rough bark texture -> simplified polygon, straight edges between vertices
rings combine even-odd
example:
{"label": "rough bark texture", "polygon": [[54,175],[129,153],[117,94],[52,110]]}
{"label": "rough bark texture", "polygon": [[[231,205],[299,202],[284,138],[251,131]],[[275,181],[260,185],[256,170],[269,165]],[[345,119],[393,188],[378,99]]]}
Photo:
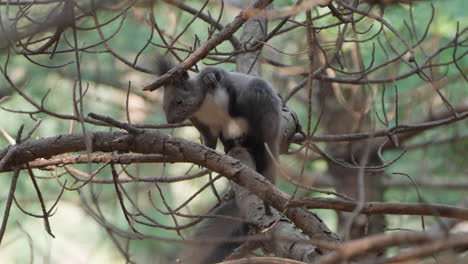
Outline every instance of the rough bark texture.
{"label": "rough bark texture", "polygon": [[[236,201],[243,215],[249,223],[253,223],[258,228],[251,233],[279,239],[272,239],[261,241],[261,244],[264,251],[274,253],[276,256],[308,262],[313,262],[325,249],[321,249],[309,243],[301,243],[297,241],[307,241],[309,238],[287,220],[283,218],[280,212],[272,208],[264,208],[267,206],[263,200],[237,184],[233,183],[232,187],[235,193]],[[328,236],[327,241],[339,242],[338,237],[332,233],[322,221],[315,215],[304,210],[289,209],[288,217],[307,219],[303,224],[308,225],[308,229],[313,230],[315,234],[308,233],[313,239],[317,237]],[[243,33],[241,39],[242,44],[248,48],[254,45],[267,34],[267,20],[262,17],[255,17],[244,23]],[[298,128],[298,121],[294,113],[290,111],[286,105],[283,105],[282,122],[281,126],[282,136],[280,151],[282,153],[286,152],[291,141]],[[258,61],[262,49],[254,52],[240,54],[236,59],[236,67],[238,72],[256,75],[261,75],[261,65]],[[255,170],[255,166],[251,156],[244,150],[240,148],[232,150],[229,154]]]}
{"label": "rough bark texture", "polygon": [[[266,239],[259,242],[264,251],[274,254],[279,257],[304,261],[310,263],[317,259],[321,255],[322,250],[315,246],[306,242],[310,239],[296,227],[291,224],[287,219],[282,216],[280,212],[272,208],[267,209],[265,203],[254,194],[237,184],[232,182],[231,185],[235,193],[236,202],[240,210],[242,216],[246,218],[247,222],[251,223],[254,228],[251,230],[251,234],[264,236]],[[254,169],[255,165],[251,156],[244,148],[235,148],[227,154],[239,160],[244,164]],[[326,226],[319,222],[315,223],[329,232]],[[311,222],[319,220],[312,217]]]}
{"label": "rough bark texture", "polygon": [[[339,238],[331,232],[327,228],[320,219],[310,212],[302,208],[288,208],[288,202],[291,198],[255,171],[244,165],[240,161],[195,142],[163,133],[159,131],[142,131],[138,133],[112,132],[94,132],[89,134],[92,139],[92,146],[93,152],[110,152],[119,151],[146,154],[162,154],[172,158],[169,159],[193,163],[207,168],[224,176],[242,186],[259,197],[284,214],[308,235],[313,239],[328,241],[333,244],[339,244]],[[85,138],[79,134],[62,135],[29,141],[0,150],[0,170],[17,166],[36,159],[49,157],[61,154],[86,150]]]}

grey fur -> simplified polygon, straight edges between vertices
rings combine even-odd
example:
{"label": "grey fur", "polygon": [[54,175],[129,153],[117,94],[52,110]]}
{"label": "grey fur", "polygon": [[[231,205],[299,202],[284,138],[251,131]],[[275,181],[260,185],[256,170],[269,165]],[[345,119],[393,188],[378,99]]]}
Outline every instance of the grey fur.
{"label": "grey fur", "polygon": [[[217,216],[219,217],[205,219],[200,223],[198,224],[197,229],[192,239],[198,240],[201,242],[195,244],[191,244],[185,247],[180,257],[181,263],[196,264],[204,264],[217,263],[222,261],[233,252],[236,248],[240,246],[243,242],[240,238],[247,235],[248,229],[248,225],[239,218],[240,212],[233,199],[232,199],[225,202],[220,206],[211,212],[210,215]],[[232,217],[230,218],[222,218],[225,217]]]}
{"label": "grey fur", "polygon": [[229,72],[220,67],[207,67],[193,78],[182,77],[169,83],[164,89],[164,109],[168,123],[178,123],[190,119],[202,135],[204,144],[215,149],[218,137],[222,141],[226,152],[236,144],[240,144],[248,149],[253,155],[258,171],[271,181],[274,181],[275,170],[272,158],[265,149],[265,142],[276,159],[279,154],[281,111],[281,101],[276,92],[265,80],[257,77],[235,72]]}
{"label": "grey fur", "polygon": [[[235,146],[239,145],[247,149],[253,158],[257,171],[274,183],[276,171],[273,160],[279,157],[281,110],[282,105],[281,100],[270,84],[261,78],[240,73],[229,72],[220,67],[207,67],[194,77],[190,79],[186,73],[181,77],[168,83],[164,88],[164,100],[163,105],[168,123],[179,123],[189,118],[202,136],[204,144],[211,148],[216,148],[218,138],[222,141],[226,153]],[[246,225],[241,223],[230,223],[226,220],[215,218],[203,221],[195,235],[195,238],[204,239],[226,237],[226,239],[240,237],[247,234]],[[217,262],[223,260],[239,243],[226,242],[213,244],[201,255],[197,258],[190,257],[194,251],[202,254],[196,247],[189,247],[184,254],[189,263],[201,264]],[[232,199],[213,212],[214,215],[220,215],[239,216],[239,211]],[[160,62],[159,73],[164,74],[169,68],[170,63],[165,59]],[[268,154],[264,144],[270,149],[272,156]]]}

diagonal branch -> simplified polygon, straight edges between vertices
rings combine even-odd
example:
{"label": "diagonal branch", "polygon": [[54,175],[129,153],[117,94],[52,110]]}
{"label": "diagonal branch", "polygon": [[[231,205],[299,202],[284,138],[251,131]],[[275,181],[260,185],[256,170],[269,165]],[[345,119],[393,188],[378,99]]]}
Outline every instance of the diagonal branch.
{"label": "diagonal branch", "polygon": [[[170,70],[165,74],[160,77],[155,81],[149,85],[145,86],[142,90],[148,91],[152,91],[164,85],[167,81],[176,77],[187,71],[191,67],[196,64],[199,60],[203,59],[208,53],[218,45],[224,41],[232,37],[233,34],[250,18],[246,16],[246,11],[242,11],[231,23],[227,25],[217,34],[212,38],[207,41],[196,50],[187,58],[182,62],[175,67]],[[264,8],[273,1],[271,0],[257,0],[252,6],[252,8]]]}
{"label": "diagonal branch", "polygon": [[[408,215],[424,215],[442,217],[447,217],[468,220],[468,209],[460,207],[437,204],[409,203],[372,202],[368,202],[363,204],[361,211],[364,214],[385,214]],[[299,200],[294,200],[290,202],[290,207],[305,207],[311,209],[332,209],[342,211],[352,212],[356,207],[358,203],[351,201],[346,201],[341,199],[325,198],[304,198]]]}
{"label": "diagonal branch", "polygon": [[[132,134],[121,132],[94,132],[89,135],[92,140],[92,148],[94,152],[101,151],[107,152],[118,151],[128,151],[145,154],[162,154],[177,160],[181,160],[203,166],[224,176],[247,189],[278,210],[282,212],[311,238],[315,242],[319,245],[337,245],[339,240],[316,215],[303,208],[288,208],[288,202],[290,197],[255,171],[235,159],[200,144],[181,138],[168,135],[159,131],[145,131],[138,134]],[[0,151],[0,170],[36,159],[43,158],[70,152],[84,151],[86,148],[84,135],[73,134],[71,135],[62,135],[30,141],[16,145],[12,145]]]}

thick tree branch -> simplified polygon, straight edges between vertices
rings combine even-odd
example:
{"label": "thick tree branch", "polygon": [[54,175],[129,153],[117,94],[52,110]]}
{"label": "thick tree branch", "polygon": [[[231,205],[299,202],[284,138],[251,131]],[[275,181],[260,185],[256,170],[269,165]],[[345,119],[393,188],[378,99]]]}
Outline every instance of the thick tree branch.
{"label": "thick tree branch", "polygon": [[[437,204],[411,203],[370,202],[367,202],[362,205],[361,213],[366,214],[385,214],[408,215],[421,215],[443,217],[456,218],[466,220],[468,220],[468,208],[459,207]],[[305,207],[311,209],[332,209],[342,211],[352,212],[359,205],[355,202],[329,198],[305,198],[298,200],[294,200],[289,203],[289,207]]]}
{"label": "thick tree branch", "polygon": [[[433,243],[450,245],[450,248],[454,248],[455,246],[468,245],[468,235],[466,234],[448,236],[445,234],[439,234],[408,232],[406,233],[379,234],[347,242],[339,249],[320,258],[318,262],[320,264],[325,264],[340,263],[340,261],[347,260],[357,256],[362,255],[368,252],[376,252],[391,246],[407,244],[421,244],[426,243],[430,246]],[[413,259],[408,256],[402,255],[400,259]],[[435,249],[432,253],[438,252]],[[398,260],[397,256],[394,260]]]}
{"label": "thick tree branch", "polygon": [[[176,160],[181,160],[203,166],[224,176],[242,186],[284,214],[308,235],[312,240],[323,241],[336,245],[339,240],[323,223],[317,216],[303,208],[289,208],[288,203],[291,198],[262,176],[237,160],[200,144],[181,138],[167,135],[159,131],[143,131],[142,133],[134,134],[122,132],[98,132],[90,133],[93,152],[101,151],[106,152],[120,151],[147,154],[161,154]],[[30,141],[16,145],[12,145],[0,151],[0,170],[41,158],[45,158],[65,153],[82,151],[86,150],[85,140],[83,136],[78,134],[62,135]]]}
{"label": "thick tree branch", "polygon": [[[91,154],[88,159],[88,155],[69,155],[51,158],[49,159],[39,159],[31,161],[28,165],[32,168],[43,169],[47,170],[47,167],[57,166],[61,166],[73,164],[96,163],[109,163],[122,164],[145,163],[178,162],[182,162],[182,160],[170,160],[169,158],[159,154],[136,155],[132,154]],[[5,168],[4,170],[0,170],[2,172],[12,171],[12,168]],[[22,169],[26,169],[26,166],[22,165],[19,167]]]}

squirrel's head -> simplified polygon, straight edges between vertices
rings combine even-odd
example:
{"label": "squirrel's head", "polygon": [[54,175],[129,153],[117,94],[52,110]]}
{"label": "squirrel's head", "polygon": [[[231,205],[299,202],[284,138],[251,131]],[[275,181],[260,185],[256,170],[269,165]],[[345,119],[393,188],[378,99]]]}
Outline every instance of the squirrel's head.
{"label": "squirrel's head", "polygon": [[[168,82],[164,87],[163,107],[165,112],[167,122],[171,124],[179,123],[191,117],[199,108],[203,100],[203,95],[201,90],[197,88],[196,82],[190,79],[188,73],[184,72],[183,74]],[[158,60],[157,74],[162,75],[171,69],[174,65],[171,61],[164,57],[160,57]]]}
{"label": "squirrel's head", "polygon": [[163,107],[166,115],[167,122],[171,124],[175,123],[179,123],[191,117],[199,108],[202,102],[203,98],[199,89],[196,89],[196,84],[188,78],[188,74],[187,77],[179,77],[179,79],[171,81],[166,85],[164,87]]}

